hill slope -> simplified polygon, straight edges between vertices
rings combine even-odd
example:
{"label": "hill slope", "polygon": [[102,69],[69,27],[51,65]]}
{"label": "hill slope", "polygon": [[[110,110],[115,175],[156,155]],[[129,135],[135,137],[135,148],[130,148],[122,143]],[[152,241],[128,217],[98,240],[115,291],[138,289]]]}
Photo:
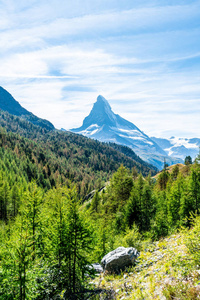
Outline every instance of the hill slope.
{"label": "hill slope", "polygon": [[[108,145],[70,132],[55,131],[48,131],[47,129],[36,126],[29,122],[6,112],[0,111],[0,124],[5,130],[1,129],[1,146],[12,150],[25,156],[24,160],[28,159],[31,165],[30,169],[34,170],[39,163],[39,172],[32,171],[30,177],[36,180],[45,187],[43,176],[48,182],[47,186],[52,186],[57,183],[66,183],[70,180],[77,183],[79,193],[82,198],[84,196],[93,189],[101,187],[104,182],[108,180],[112,173],[116,171],[119,167],[122,164],[130,169],[134,167],[146,177],[150,171],[153,176],[157,170],[141,160],[133,159],[119,152]],[[41,172],[43,175],[39,176]],[[22,154],[20,151],[23,149]]]}
{"label": "hill slope", "polygon": [[53,130],[54,128],[53,124],[46,120],[39,118],[24,108],[13,98],[11,94],[4,89],[5,88],[0,87],[0,109],[9,113],[13,115],[15,115],[24,119],[36,125],[40,126],[49,130]]}
{"label": "hill slope", "polygon": [[102,298],[105,299],[121,299],[150,300],[154,299],[161,300],[168,300],[175,299],[190,300],[199,299],[200,295],[199,282],[200,277],[199,272],[192,263],[192,259],[185,244],[185,238],[184,234],[177,234],[166,238],[157,242],[146,244],[144,243],[143,248],[137,261],[136,265],[120,275],[116,275],[102,274],[92,282],[99,291],[102,297],[111,296],[111,298]]}

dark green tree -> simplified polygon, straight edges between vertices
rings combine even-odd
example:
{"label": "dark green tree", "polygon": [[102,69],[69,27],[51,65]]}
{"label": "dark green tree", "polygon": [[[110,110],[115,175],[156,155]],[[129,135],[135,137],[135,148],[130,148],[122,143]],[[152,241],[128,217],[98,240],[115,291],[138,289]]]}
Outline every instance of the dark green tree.
{"label": "dark green tree", "polygon": [[140,223],[140,215],[141,217],[140,204],[139,197],[137,191],[137,190],[134,186],[131,192],[131,193],[131,194],[127,203],[125,207],[125,221],[126,223],[129,227],[130,228],[132,227],[133,223],[136,223],[138,226]]}
{"label": "dark green tree", "polygon": [[169,172],[164,169],[160,174],[157,180],[158,187],[162,190],[165,190],[167,186],[167,181],[168,183],[169,177],[170,177]]}
{"label": "dark green tree", "polygon": [[[88,266],[89,262],[88,253],[91,249],[92,243],[92,235],[84,217],[79,210],[79,202],[75,188],[66,188],[59,188],[49,191],[46,200],[46,235],[46,242],[48,246],[47,254],[51,259],[50,269],[54,274],[52,281],[50,285],[56,285],[56,294],[60,293],[64,290],[65,291],[66,299],[71,295],[82,291],[83,286],[87,282]],[[52,296],[55,296],[53,290],[51,290]]]}
{"label": "dark green tree", "polygon": [[172,180],[176,180],[178,176],[179,172],[179,166],[177,164],[173,167],[172,171],[171,175],[170,175]]}
{"label": "dark green tree", "polygon": [[193,212],[198,212],[200,208],[200,168],[197,164],[192,170],[192,172],[190,176],[189,187],[190,197],[192,198],[193,206]]}
{"label": "dark green tree", "polygon": [[168,220],[169,224],[171,227],[175,227],[179,225],[180,223],[180,216],[181,204],[181,200],[183,192],[184,186],[184,180],[182,176],[181,175],[176,179],[178,180],[174,181],[168,192],[167,199],[167,208]]}
{"label": "dark green tree", "polygon": [[185,165],[189,165],[192,164],[192,160],[191,156],[186,156],[185,159]]}

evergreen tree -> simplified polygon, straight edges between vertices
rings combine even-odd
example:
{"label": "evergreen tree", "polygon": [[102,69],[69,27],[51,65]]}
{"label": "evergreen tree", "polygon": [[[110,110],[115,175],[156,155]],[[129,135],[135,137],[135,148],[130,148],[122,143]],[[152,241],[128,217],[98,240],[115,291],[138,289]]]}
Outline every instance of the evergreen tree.
{"label": "evergreen tree", "polygon": [[143,220],[141,225],[142,225],[141,229],[145,231],[149,230],[150,228],[150,221],[153,217],[155,212],[154,213],[155,208],[155,204],[153,198],[152,191],[151,187],[148,182],[145,182],[143,189],[142,202],[142,208],[141,206]]}
{"label": "evergreen tree", "polygon": [[122,164],[119,169],[113,175],[110,181],[110,185],[106,188],[106,192],[104,198],[105,199],[104,204],[104,208],[107,214],[111,215],[123,210],[123,208],[128,200],[133,186],[133,180],[130,174],[130,171],[126,169]]}
{"label": "evergreen tree", "polygon": [[179,168],[177,164],[173,167],[173,169],[171,175],[172,180],[176,180],[178,176],[179,172]]}
{"label": "evergreen tree", "polygon": [[41,221],[42,223],[41,216],[41,211],[43,200],[43,191],[37,186],[35,182],[31,182],[33,183],[30,183],[27,190],[24,194],[23,201],[20,211],[21,216],[24,218],[25,222],[27,222],[27,225],[29,236],[32,241],[32,258],[34,261],[36,254],[36,252],[40,251],[40,250],[42,246],[42,240],[41,238],[42,234]]}
{"label": "evergreen tree", "polygon": [[140,225],[140,215],[141,217],[140,209],[140,205],[139,198],[137,193],[137,189],[134,187],[132,188],[131,194],[127,203],[125,207],[125,221],[126,223],[129,227],[130,228],[132,227],[133,223],[136,223],[138,225]]}
{"label": "evergreen tree", "polygon": [[183,189],[184,181],[182,176],[179,176],[177,180],[174,182],[169,191],[167,197],[167,205],[168,221],[171,227],[176,227],[178,224],[179,226],[180,218],[181,203],[182,193]]}
{"label": "evergreen tree", "polygon": [[158,178],[157,183],[159,187],[161,190],[165,190],[167,186],[167,183],[169,179],[169,175],[170,177],[168,170],[167,172],[165,168],[160,174]]}
{"label": "evergreen tree", "polygon": [[189,165],[192,164],[192,160],[191,156],[186,156],[185,159],[185,165]]}
{"label": "evergreen tree", "polygon": [[54,274],[53,278],[54,282],[57,286],[56,290],[57,292],[65,291],[66,299],[70,295],[81,291],[86,280],[87,273],[89,272],[88,266],[89,262],[87,253],[91,250],[92,240],[92,235],[90,229],[79,210],[79,203],[75,188],[57,188],[49,192],[46,199],[47,206],[46,207],[46,237],[48,247],[47,254],[51,259],[51,264],[50,268]]}
{"label": "evergreen tree", "polygon": [[82,216],[79,212],[79,204],[77,196],[75,189],[70,189],[68,196],[68,205],[69,203],[68,212],[68,257],[67,261],[68,269],[68,290],[71,294],[72,291],[75,294],[81,290],[85,279],[86,281],[86,273],[89,271],[88,266],[89,261],[88,260],[88,252],[91,250],[92,240],[91,232],[85,222]]}
{"label": "evergreen tree", "polygon": [[20,205],[20,192],[17,184],[14,184],[11,190],[11,194],[10,196],[12,203],[12,211],[11,215],[14,217],[16,217],[18,213]]}
{"label": "evergreen tree", "polygon": [[190,176],[189,187],[190,197],[192,198],[193,206],[193,212],[198,212],[200,208],[200,168],[198,165],[192,169],[192,172]]}
{"label": "evergreen tree", "polygon": [[10,188],[7,180],[5,180],[0,188],[0,219],[7,222],[8,220],[9,215],[8,208],[10,200]]}
{"label": "evergreen tree", "polygon": [[35,250],[33,247],[33,236],[30,230],[30,219],[27,219],[24,214],[21,214],[16,217],[15,223],[10,227],[7,227],[6,234],[4,241],[5,248],[1,250],[1,256],[3,253],[3,260],[1,260],[1,270],[2,272],[0,277],[1,283],[0,295],[0,299],[5,300],[10,300],[14,299],[19,300],[33,299],[37,299],[37,280],[38,275],[43,276],[41,268],[41,264],[37,273],[36,271],[35,256]]}
{"label": "evergreen tree", "polygon": [[128,170],[122,165],[121,165],[119,169],[117,171],[113,176],[111,180],[111,184],[110,184],[113,196],[114,201],[116,205],[117,210],[121,210],[121,209],[124,205],[128,199],[130,195],[132,187],[133,187],[133,180]]}

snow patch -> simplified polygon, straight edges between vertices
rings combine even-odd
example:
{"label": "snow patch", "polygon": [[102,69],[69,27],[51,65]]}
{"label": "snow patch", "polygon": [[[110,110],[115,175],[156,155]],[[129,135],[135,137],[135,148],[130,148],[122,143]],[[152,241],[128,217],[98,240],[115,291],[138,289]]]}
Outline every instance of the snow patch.
{"label": "snow patch", "polygon": [[199,146],[193,143],[193,144],[188,142],[191,140],[185,138],[181,138],[173,137],[169,139],[170,143],[174,146],[172,147],[178,147],[183,146],[188,149],[195,149],[199,148]]}
{"label": "snow patch", "polygon": [[101,127],[96,124],[93,124],[91,125],[86,129],[82,131],[81,131],[78,133],[86,136],[91,135],[94,135],[99,129]]}
{"label": "snow patch", "polygon": [[164,149],[165,152],[170,156],[173,154],[172,147],[170,148]]}

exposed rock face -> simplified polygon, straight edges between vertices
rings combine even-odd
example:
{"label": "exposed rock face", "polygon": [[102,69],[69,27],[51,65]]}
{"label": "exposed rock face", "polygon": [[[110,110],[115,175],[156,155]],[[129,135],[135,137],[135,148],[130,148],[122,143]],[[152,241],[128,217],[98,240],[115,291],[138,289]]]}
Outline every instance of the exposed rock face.
{"label": "exposed rock face", "polygon": [[101,261],[101,264],[104,270],[104,271],[113,272],[119,272],[129,266],[132,265],[135,260],[139,255],[139,253],[136,249],[131,247],[129,248],[122,247],[118,247],[118,248],[110,252],[106,255],[105,255]]}

